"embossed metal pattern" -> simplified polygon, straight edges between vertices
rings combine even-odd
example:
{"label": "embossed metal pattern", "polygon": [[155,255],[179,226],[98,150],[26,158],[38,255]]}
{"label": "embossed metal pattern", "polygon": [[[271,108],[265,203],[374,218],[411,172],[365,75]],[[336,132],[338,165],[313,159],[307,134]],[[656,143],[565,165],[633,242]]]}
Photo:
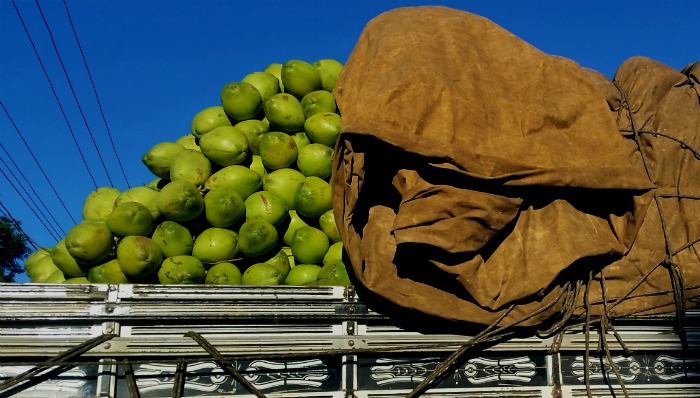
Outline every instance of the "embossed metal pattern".
{"label": "embossed metal pattern", "polygon": [[[589,379],[591,384],[608,384],[616,381],[617,377],[611,367],[616,366],[622,380],[626,385],[639,384],[700,384],[700,358],[679,352],[671,352],[669,353],[645,353],[633,354],[628,356],[619,354],[612,356],[612,364],[604,357],[590,356],[589,361]],[[562,355],[562,363],[564,384],[584,384],[585,364],[583,355]]]}
{"label": "embossed metal pattern", "polygon": [[[516,355],[511,356],[495,356],[471,358],[459,366],[430,391],[446,388],[464,388],[490,386],[548,386],[547,373],[547,363],[544,355],[534,356]],[[367,356],[360,356],[357,361],[357,376],[359,390],[404,389],[410,389],[425,379],[445,357]]]}
{"label": "embossed metal pattern", "polygon": [[[85,365],[68,369],[57,367],[51,368],[27,383],[10,390],[0,393],[0,397],[10,396],[18,398],[48,398],[52,397],[71,398],[76,398],[93,397],[97,396],[97,389],[98,367],[94,365]],[[4,366],[0,363],[0,381],[6,380],[29,370],[32,366],[13,365],[9,366]]]}
{"label": "embossed metal pattern", "polygon": [[[294,360],[267,360],[235,361],[231,364],[242,373],[244,377],[263,393],[283,392],[288,393],[307,393],[337,391],[342,391],[340,358],[317,358]],[[212,360],[187,364],[183,397],[195,396],[246,395],[247,391],[242,386],[229,376]],[[173,363],[158,363],[157,359],[152,363],[134,365],[134,374],[141,397],[170,397],[174,386],[177,365]],[[120,368],[117,378],[117,397],[129,397],[123,367]]]}

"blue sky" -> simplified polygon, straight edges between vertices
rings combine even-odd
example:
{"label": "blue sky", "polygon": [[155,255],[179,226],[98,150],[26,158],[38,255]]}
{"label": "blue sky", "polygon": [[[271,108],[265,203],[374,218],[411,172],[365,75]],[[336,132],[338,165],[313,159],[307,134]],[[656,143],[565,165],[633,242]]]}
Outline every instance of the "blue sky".
{"label": "blue sky", "polygon": [[[26,233],[40,246],[51,247],[80,219],[83,200],[97,186],[113,186],[122,190],[147,183],[155,178],[141,162],[141,156],[155,143],[174,140],[189,133],[191,118],[202,108],[219,104],[219,90],[228,82],[237,81],[250,72],[263,70],[269,63],[300,59],[312,62],[325,57],[345,62],[366,23],[380,13],[401,6],[442,5],[478,14],[491,20],[546,53],[567,57],[612,78],[618,66],[630,56],[644,55],[678,69],[700,58],[697,23],[688,8],[693,1],[408,1],[333,1],[137,0],[66,0],[70,21],[62,0],[27,0],[0,0],[0,100],[7,113],[0,109],[0,200],[7,212],[20,221]],[[71,20],[101,104],[101,113],[71,26]],[[77,106],[62,67],[64,66],[81,107]]]}

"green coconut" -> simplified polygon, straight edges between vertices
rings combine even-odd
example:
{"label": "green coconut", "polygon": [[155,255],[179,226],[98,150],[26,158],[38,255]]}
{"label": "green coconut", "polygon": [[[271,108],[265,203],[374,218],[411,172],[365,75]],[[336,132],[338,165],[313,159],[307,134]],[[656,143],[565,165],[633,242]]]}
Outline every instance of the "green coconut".
{"label": "green coconut", "polygon": [[193,117],[191,125],[191,133],[197,140],[199,138],[213,129],[220,126],[232,125],[232,122],[226,114],[222,106],[211,106],[201,110]]}
{"label": "green coconut", "polygon": [[54,265],[60,269],[65,276],[70,277],[79,277],[87,275],[87,271],[89,267],[80,265],[73,256],[71,256],[65,244],[65,238],[58,241],[51,251],[51,255]]}
{"label": "green coconut", "polygon": [[242,130],[234,126],[221,126],[212,130],[200,139],[199,143],[202,153],[212,162],[220,166],[226,166],[240,164],[248,158],[249,150],[248,139]]}
{"label": "green coconut", "polygon": [[239,251],[244,255],[248,257],[259,257],[267,254],[277,245],[278,239],[278,233],[274,225],[262,219],[256,219],[248,220],[242,224],[238,231],[239,239],[238,243]]}
{"label": "green coconut", "polygon": [[298,153],[297,147],[293,137],[288,134],[281,132],[269,132],[260,137],[259,150],[263,163],[267,169],[272,170],[289,167],[295,163]]}
{"label": "green coconut", "polygon": [[269,132],[269,124],[263,120],[252,119],[248,120],[242,121],[236,124],[235,127],[241,130],[245,135],[248,141],[248,145],[250,152],[254,155],[259,154],[259,140],[262,134]]}
{"label": "green coconut", "polygon": [[88,280],[92,283],[121,284],[126,284],[130,283],[128,279],[120,267],[117,258],[104,263],[90,268],[88,275]]}
{"label": "green coconut", "polygon": [[312,286],[316,284],[319,274],[321,270],[321,266],[314,264],[298,264],[293,268],[292,268],[284,281],[284,285],[303,286]]}
{"label": "green coconut", "polygon": [[113,208],[116,200],[122,192],[120,190],[112,187],[99,187],[92,191],[85,199],[82,210],[82,215],[84,220],[105,220]]}
{"label": "green coconut", "polygon": [[207,221],[211,226],[223,228],[231,227],[244,217],[246,211],[245,202],[241,195],[232,188],[224,186],[219,188],[208,191],[204,197],[205,207],[205,216]]}
{"label": "green coconut", "polygon": [[118,237],[124,237],[132,235],[148,236],[152,232],[154,225],[154,220],[150,211],[147,207],[140,203],[136,202],[124,202],[115,206],[115,207],[106,220],[106,225],[113,234]]}
{"label": "green coconut", "polygon": [[204,210],[204,200],[198,188],[193,184],[185,180],[177,180],[172,181],[162,188],[156,200],[156,205],[158,210],[166,219],[178,222],[184,222],[196,219]]}
{"label": "green coconut", "polygon": [[288,216],[288,208],[286,200],[280,196],[272,192],[264,191],[259,191],[250,195],[245,201],[245,210],[246,220],[261,219],[266,221],[275,226],[279,226]]}
{"label": "green coconut", "polygon": [[279,81],[277,77],[270,73],[257,71],[259,72],[253,72],[245,76],[242,81],[250,84],[254,86],[260,94],[263,102],[280,91]]}
{"label": "green coconut", "polygon": [[212,227],[206,229],[199,234],[195,239],[191,255],[206,264],[213,264],[219,262],[234,260],[238,252],[238,233],[229,229]]}
{"label": "green coconut", "polygon": [[291,248],[296,262],[301,263],[315,264],[321,262],[329,249],[330,245],[330,241],[325,233],[319,229],[311,226],[304,226],[297,229],[292,238]]}
{"label": "green coconut", "polygon": [[122,238],[117,246],[116,253],[116,258],[122,271],[128,278],[143,279],[155,273],[158,269],[164,259],[163,253],[159,245],[149,237],[133,235]]}
{"label": "green coconut", "polygon": [[254,85],[243,81],[227,83],[221,90],[221,100],[222,106],[229,118],[236,121],[240,121],[254,118],[262,109],[263,100],[261,95]]}
{"label": "green coconut", "polygon": [[300,99],[310,92],[323,89],[323,84],[319,70],[311,64],[305,61],[299,60],[289,60],[282,64],[281,73],[281,79],[286,92],[291,94]]}
{"label": "green coconut", "polygon": [[147,168],[156,176],[162,178],[170,178],[170,166],[172,162],[180,152],[187,150],[181,145],[174,142],[160,142],[151,147],[142,157],[142,161]]}
{"label": "green coconut", "polygon": [[305,118],[304,111],[299,99],[288,93],[279,93],[272,96],[265,101],[263,109],[266,117],[269,122],[270,131],[279,131],[289,133],[293,133],[303,131]]}
{"label": "green coconut", "polygon": [[159,191],[162,187],[156,189],[146,186],[136,186],[128,189],[122,192],[116,199],[114,203],[115,207],[121,203],[130,202],[137,202],[147,207],[150,212],[153,219],[155,220],[160,217],[160,213],[157,208],[156,204],[156,200]]}
{"label": "green coconut", "polygon": [[189,182],[198,187],[202,187],[212,173],[212,168],[211,161],[207,158],[203,152],[188,149],[184,149],[171,161],[169,169],[169,178],[171,181],[184,180]]}
{"label": "green coconut", "polygon": [[261,286],[278,285],[282,283],[280,281],[285,279],[281,275],[281,271],[276,267],[270,264],[264,263],[257,263],[248,267],[244,272],[242,276],[242,285],[252,285]]}
{"label": "green coconut", "polygon": [[100,263],[108,257],[113,248],[114,242],[114,236],[104,221],[90,220],[85,220],[69,229],[65,237],[65,245],[69,253],[79,263],[85,265],[92,265]]}
{"label": "green coconut", "polygon": [[296,162],[297,168],[304,176],[315,176],[320,178],[326,180],[331,176],[333,156],[333,149],[325,145],[317,143],[313,143],[304,147],[298,154]]}
{"label": "green coconut", "polygon": [[157,225],[152,234],[151,238],[161,249],[165,257],[171,257],[181,255],[190,255],[192,251],[194,239],[189,229],[174,221],[166,220]]}
{"label": "green coconut", "polygon": [[287,204],[288,209],[295,209],[294,200],[295,194],[306,177],[299,171],[292,168],[282,168],[270,172],[262,178],[262,186],[264,191],[273,193],[283,198]]}
{"label": "green coconut", "polygon": [[307,94],[302,98],[301,103],[304,113],[306,119],[315,114],[329,112],[333,113],[337,112],[337,107],[334,96],[331,92],[324,90],[317,90]]}
{"label": "green coconut", "polygon": [[207,271],[205,279],[205,284],[212,285],[240,285],[242,282],[242,274],[239,268],[234,264],[230,262],[222,262],[214,265]]}
{"label": "green coconut", "polygon": [[244,199],[254,192],[258,191],[262,185],[261,176],[257,173],[249,168],[241,165],[231,165],[223,168],[211,175],[211,176],[204,185],[205,189],[212,190],[222,188],[229,188],[235,190]]}
{"label": "green coconut", "polygon": [[322,112],[312,115],[304,121],[304,131],[310,140],[312,142],[322,144],[332,148],[334,148],[341,129],[341,116],[332,112]]}
{"label": "green coconut", "polygon": [[295,194],[294,201],[296,210],[303,216],[314,218],[321,215],[332,208],[332,194],[330,184],[321,178],[314,176],[309,176],[304,180]]}
{"label": "green coconut", "polygon": [[158,279],[161,284],[203,284],[206,276],[206,270],[204,264],[198,259],[192,256],[184,255],[166,258],[158,271]]}
{"label": "green coconut", "polygon": [[318,70],[322,83],[322,88],[327,91],[333,92],[336,81],[343,69],[343,64],[338,61],[334,59],[320,59],[311,64]]}

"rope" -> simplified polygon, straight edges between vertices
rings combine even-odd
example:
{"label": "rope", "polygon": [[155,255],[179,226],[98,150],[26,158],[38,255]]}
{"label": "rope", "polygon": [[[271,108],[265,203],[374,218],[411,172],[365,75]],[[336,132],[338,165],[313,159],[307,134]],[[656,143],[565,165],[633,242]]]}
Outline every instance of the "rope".
{"label": "rope", "polygon": [[571,286],[570,282],[566,282],[562,288],[558,296],[548,304],[542,306],[537,310],[532,313],[501,327],[497,327],[515,308],[516,304],[511,304],[499,317],[499,318],[477,335],[472,338],[452,354],[439,365],[417,386],[405,397],[412,398],[418,397],[428,390],[429,386],[434,382],[442,377],[447,371],[452,369],[461,361],[463,356],[470,350],[477,346],[501,339],[514,333],[513,329],[518,325],[527,321],[546,311],[556,304],[567,293]]}
{"label": "rope", "polygon": [[[606,293],[605,279],[604,274],[604,268],[601,272],[601,277],[600,281],[601,287],[601,297],[603,302],[604,310],[603,324],[605,329],[609,328],[613,333],[616,339],[623,349],[625,353],[629,355],[630,351],[617,331],[617,330],[612,324],[612,320],[613,316],[612,311],[608,310],[607,306]],[[606,330],[601,333],[605,334]]]}
{"label": "rope", "polygon": [[[672,258],[681,251],[691,247],[700,240],[700,235],[678,249],[673,250],[670,246],[670,242],[666,220],[661,204],[660,198],[693,199],[697,201],[700,197],[693,195],[659,193],[655,192],[654,199],[658,212],[666,250],[666,254],[663,260],[657,264],[648,272],[623,297],[617,298],[611,307],[615,306],[627,298],[629,294],[647,280],[651,273],[660,266],[664,266],[668,270],[671,283],[671,290],[674,298],[677,326],[677,330],[682,339],[685,335],[684,324],[686,308],[686,292],[682,272],[678,264]],[[671,140],[679,144],[681,149],[690,151],[696,159],[700,160],[700,151],[694,148],[685,141],[657,131],[641,131],[636,128],[634,114],[628,98],[625,92],[616,81],[612,81],[621,96],[622,102],[627,111],[631,129],[625,129],[619,131],[632,133],[643,163],[647,176],[653,182],[654,180],[646,153],[642,147],[640,136],[646,134]]]}
{"label": "rope", "polygon": [[599,351],[601,346],[604,349],[606,358],[616,377],[625,397],[629,398],[629,394],[627,392],[624,381],[621,377],[619,370],[612,358],[607,340],[607,333],[608,329],[612,330],[617,340],[622,346],[625,352],[629,355],[629,350],[622,340],[616,330],[612,325],[611,316],[607,309],[605,294],[605,285],[604,270],[601,270],[601,276],[600,280],[601,288],[601,293],[604,309],[600,324]]}
{"label": "rope", "polygon": [[[684,349],[688,348],[684,325],[686,309],[687,292],[699,287],[686,287],[680,267],[673,259],[674,256],[700,242],[700,236],[676,249],[671,248],[666,219],[661,204],[661,199],[667,198],[688,199],[699,200],[699,196],[680,194],[671,194],[655,192],[653,197],[658,213],[665,246],[665,257],[647,272],[631,287],[622,296],[612,299],[606,298],[607,290],[604,269],[600,271],[599,277],[601,292],[601,299],[593,303],[590,298],[591,281],[594,275],[591,270],[584,292],[583,304],[585,314],[584,327],[585,341],[584,364],[584,381],[588,398],[593,396],[590,384],[590,340],[592,320],[592,305],[602,305],[603,309],[597,323],[599,336],[597,352],[603,351],[606,359],[620,386],[625,397],[629,397],[624,381],[621,377],[618,367],[614,363],[607,338],[608,331],[612,332],[618,342],[626,353],[631,353],[613,325],[614,308],[624,301],[632,298],[672,293],[673,297],[672,302],[654,306],[658,308],[674,303],[675,309],[676,330],[682,342]],[[616,81],[612,81],[621,96],[623,107],[627,109],[631,130],[619,130],[623,132],[632,133],[646,173],[650,181],[655,181],[648,158],[642,146],[640,135],[645,134],[666,138],[679,143],[681,149],[689,150],[696,159],[700,160],[700,151],[693,148],[684,141],[660,132],[641,132],[636,127],[631,105],[626,94]],[[633,295],[633,291],[637,290],[661,265],[668,271],[671,285],[671,289],[667,291]],[[636,311],[643,312],[651,309],[647,308]]]}
{"label": "rope", "polygon": [[[600,271],[601,300],[593,304],[590,298],[590,287],[594,276],[592,270],[589,274],[584,291],[585,323],[584,379],[588,397],[593,396],[590,386],[590,340],[591,326],[597,323],[599,336],[597,353],[602,351],[620,386],[625,397],[629,395],[618,368],[614,363],[607,338],[610,331],[628,356],[630,351],[613,324],[614,314],[613,309],[623,301],[631,298],[657,294],[641,294],[633,295],[634,291],[642,285],[655,270],[662,266],[668,270],[671,280],[671,290],[667,291],[672,293],[675,306],[676,329],[685,347],[687,346],[683,324],[686,310],[686,293],[690,288],[685,286],[681,269],[672,259],[679,252],[689,248],[700,241],[700,236],[675,250],[671,248],[666,219],[662,213],[661,198],[691,199],[698,200],[699,196],[680,194],[655,193],[653,199],[658,209],[666,252],[665,259],[654,266],[622,296],[609,300],[607,297],[604,271]],[[572,284],[568,283],[562,287],[562,292],[559,297],[547,306],[543,306],[538,311],[508,325],[496,328],[515,307],[511,305],[495,322],[490,325],[479,335],[471,339],[444,361],[415,388],[405,398],[412,398],[418,396],[427,390],[429,385],[440,378],[445,372],[453,367],[470,349],[499,334],[506,333],[511,328],[541,313],[563,297],[562,311],[558,320],[548,328],[537,331],[542,334],[556,334],[549,352],[557,352],[563,338],[563,333],[572,318],[582,284],[580,280]],[[617,83],[612,81],[621,94],[623,105],[627,108],[631,129],[619,131],[632,133],[646,173],[650,181],[654,181],[649,160],[642,147],[640,135],[647,134],[670,139],[678,143],[682,149],[691,151],[694,157],[700,160],[700,152],[682,140],[659,132],[639,131],[636,127],[633,113],[626,94]],[[595,304],[603,306],[603,313],[597,321],[592,319],[592,306]],[[638,310],[643,313],[651,308]]]}
{"label": "rope", "polygon": [[589,398],[593,397],[590,385],[590,337],[591,315],[589,297],[590,285],[593,278],[593,272],[591,271],[588,278],[584,292],[584,304],[586,308],[585,314],[584,337],[585,341],[584,354],[584,382],[586,389],[587,397]]}

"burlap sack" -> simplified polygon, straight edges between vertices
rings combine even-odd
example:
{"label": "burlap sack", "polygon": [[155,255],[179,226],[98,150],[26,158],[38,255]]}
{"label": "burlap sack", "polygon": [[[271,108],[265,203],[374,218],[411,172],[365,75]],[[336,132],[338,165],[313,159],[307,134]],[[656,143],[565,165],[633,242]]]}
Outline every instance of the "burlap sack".
{"label": "burlap sack", "polygon": [[469,13],[442,7],[397,8],[368,22],[336,83],[335,93],[343,123],[337,146],[332,179],[334,209],[357,283],[395,305],[446,319],[484,324],[517,322],[521,325],[537,325],[561,313],[573,286],[629,254],[645,216],[652,210],[654,186],[646,174],[634,141],[619,132],[616,117],[605,100],[612,97],[608,87],[571,60],[545,54],[490,21]]}
{"label": "burlap sack", "polygon": [[700,183],[700,62],[692,63],[681,71],[644,57],[634,57],[623,63],[615,74],[614,83],[598,77],[597,81],[607,94],[607,101],[617,120],[618,127],[632,146],[630,157],[638,168],[645,171],[656,188],[650,192],[653,196],[636,239],[627,255],[602,270],[591,283],[587,299],[581,292],[576,313],[583,314],[587,311],[596,315],[607,312],[617,316],[670,312],[678,309],[681,316],[684,308],[694,306],[700,296]]}

